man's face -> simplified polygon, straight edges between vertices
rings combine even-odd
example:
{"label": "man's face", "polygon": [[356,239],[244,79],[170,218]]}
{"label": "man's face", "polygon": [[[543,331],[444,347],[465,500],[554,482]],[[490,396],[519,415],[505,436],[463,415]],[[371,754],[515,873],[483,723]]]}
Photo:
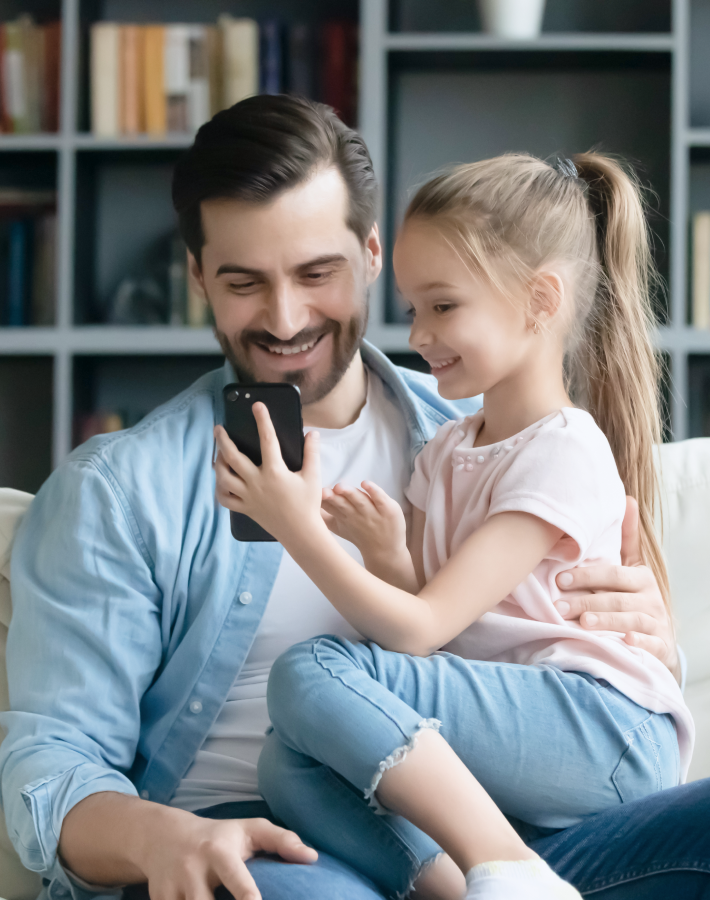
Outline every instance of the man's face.
{"label": "man's face", "polygon": [[205,201],[201,206],[205,243],[202,250],[201,271],[191,257],[191,276],[198,282],[212,306],[220,346],[242,381],[288,382],[299,386],[304,404],[314,403],[329,393],[343,376],[361,342],[367,322],[367,290],[381,270],[381,251],[375,226],[364,248],[346,224],[348,197],[346,187],[337,169],[330,168],[263,205],[227,199]]}

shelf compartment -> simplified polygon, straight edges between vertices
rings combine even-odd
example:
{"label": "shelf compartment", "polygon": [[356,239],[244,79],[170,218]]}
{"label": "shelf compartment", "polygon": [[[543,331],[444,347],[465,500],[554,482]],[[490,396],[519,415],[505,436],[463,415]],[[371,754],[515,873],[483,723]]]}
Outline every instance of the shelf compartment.
{"label": "shelf compartment", "polygon": [[181,151],[132,149],[89,152],[81,151],[77,157],[75,288],[74,320],[77,325],[110,321],[112,302],[121,283],[133,274],[138,274],[159,242],[168,241],[177,228],[177,220],[171,203],[171,184],[173,167]]}
{"label": "shelf compartment", "polygon": [[53,360],[52,356],[5,356],[0,358],[0,467],[0,486],[36,493],[51,471],[52,422]]}
{"label": "shelf compartment", "polygon": [[[543,22],[543,34],[559,32],[671,32],[671,0],[624,0],[614,3],[601,3],[597,0],[547,0]],[[427,0],[391,0],[389,30],[402,32],[443,31],[457,31],[480,32],[481,24],[476,4],[471,0],[450,0],[446,3],[434,4]]]}
{"label": "shelf compartment", "polygon": [[[152,410],[188,387],[202,375],[221,366],[224,358],[219,354],[182,356],[178,355],[133,355],[79,355],[74,358],[74,442],[75,447],[90,430],[98,431],[107,430],[100,421],[91,421],[88,417],[95,416],[106,421],[109,416],[119,416],[121,427],[132,427]],[[108,422],[109,428],[115,423]]]}
{"label": "shelf compartment", "polygon": [[710,354],[703,355],[690,355],[688,359],[689,418],[688,437],[710,437]]}
{"label": "shelf compartment", "polygon": [[[609,53],[463,52],[455,54],[405,51],[389,54],[389,151],[387,173],[387,245],[391,247],[396,229],[411,194],[411,186],[424,182],[430,173],[453,161],[473,161],[512,151],[526,151],[543,158],[558,154],[569,155],[595,146],[633,161],[644,183],[649,184],[658,195],[657,208],[651,207],[650,218],[655,237],[656,260],[662,275],[667,279],[669,237],[671,117],[671,55],[667,53]],[[386,289],[388,323],[405,321],[395,302],[391,266]],[[665,300],[659,301],[659,321],[667,321]]]}

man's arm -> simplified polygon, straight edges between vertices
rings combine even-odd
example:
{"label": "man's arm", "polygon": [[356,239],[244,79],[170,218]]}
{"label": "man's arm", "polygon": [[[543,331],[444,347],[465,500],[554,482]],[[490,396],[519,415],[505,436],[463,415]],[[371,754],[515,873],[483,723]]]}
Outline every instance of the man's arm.
{"label": "man's arm", "polygon": [[189,897],[193,900],[213,900],[214,888],[223,884],[237,900],[259,900],[260,894],[244,862],[260,851],[277,854],[287,861],[304,864],[315,861],[318,853],[304,845],[294,833],[278,827],[263,819],[235,820],[213,820],[200,818],[191,813],[117,793],[96,793],[77,804],[65,817],[60,836],[59,852],[62,862],[74,875],[94,885],[116,885],[148,882],[151,897],[167,900]]}
{"label": "man's arm", "polygon": [[670,669],[677,681],[681,683],[681,668],[672,620],[652,571],[642,563],[638,530],[638,506],[633,498],[627,497],[627,507],[622,530],[622,566],[602,565],[574,569],[560,574],[557,579],[558,586],[566,596],[555,605],[564,618],[578,620],[583,627],[590,630],[610,630],[625,633],[626,643],[646,650],[655,656]]}

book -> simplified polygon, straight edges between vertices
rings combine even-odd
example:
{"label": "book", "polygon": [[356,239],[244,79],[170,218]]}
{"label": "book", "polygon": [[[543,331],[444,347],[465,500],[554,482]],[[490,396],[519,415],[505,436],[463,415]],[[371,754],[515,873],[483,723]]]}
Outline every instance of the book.
{"label": "book", "polygon": [[142,75],[143,52],[142,47],[143,29],[136,25],[121,25],[120,30],[120,72],[119,76],[120,122],[121,133],[130,135],[139,133],[144,130]]}
{"label": "book", "polygon": [[5,325],[12,327],[20,327],[27,324],[26,315],[27,304],[26,299],[28,293],[29,281],[28,274],[30,255],[30,222],[25,219],[13,219],[9,225],[7,260],[7,297],[6,302]]}
{"label": "book", "polygon": [[25,133],[29,131],[28,104],[24,48],[24,26],[21,20],[5,23],[4,30],[2,61],[3,105],[8,126],[6,130],[16,133]]}
{"label": "book", "polygon": [[219,17],[218,24],[222,37],[223,71],[223,91],[222,102],[225,109],[242,100],[259,92],[259,29],[255,20],[246,18],[236,19],[226,14]]}
{"label": "book", "polygon": [[180,24],[165,25],[164,64],[164,77],[166,100],[166,118],[168,132],[188,132],[188,100],[190,92],[190,63],[189,26]]}
{"label": "book", "polygon": [[189,65],[188,119],[188,131],[196,131],[204,123],[209,120],[211,111],[210,88],[210,71],[208,55],[208,48],[207,27],[200,25],[190,25],[188,33]]}
{"label": "book", "polygon": [[261,25],[260,34],[260,89],[263,94],[277,94],[282,92],[282,29],[279,20],[268,20]]}
{"label": "book", "polygon": [[693,216],[692,239],[692,279],[691,302],[691,323],[695,328],[704,329],[710,329],[710,211],[700,211]]}
{"label": "book", "polygon": [[165,72],[164,52],[165,30],[162,25],[150,25],[145,27],[143,39],[143,55],[144,97],[143,102],[145,113],[145,129],[148,134],[157,135],[163,135],[166,131]]}
{"label": "book", "polygon": [[40,118],[42,131],[56,133],[59,129],[61,38],[62,33],[60,20],[46,24],[42,30],[42,54],[43,58],[41,111]]}
{"label": "book", "polygon": [[355,126],[357,103],[357,63],[358,53],[356,24],[349,21],[332,21],[324,24],[322,31],[322,51],[321,92],[323,101],[334,109],[349,126]]}
{"label": "book", "polygon": [[33,250],[33,265],[31,285],[31,324],[38,326],[53,326],[56,320],[56,261],[57,217],[56,212],[52,211],[36,217],[34,221]]}
{"label": "book", "polygon": [[119,68],[120,29],[116,23],[102,22],[93,25],[91,29],[91,61],[90,65],[91,95],[91,120],[93,134],[102,137],[117,137],[120,133]]}
{"label": "book", "polygon": [[292,94],[313,99],[316,95],[314,30],[311,25],[303,23],[297,23],[289,28],[286,65],[286,90]]}

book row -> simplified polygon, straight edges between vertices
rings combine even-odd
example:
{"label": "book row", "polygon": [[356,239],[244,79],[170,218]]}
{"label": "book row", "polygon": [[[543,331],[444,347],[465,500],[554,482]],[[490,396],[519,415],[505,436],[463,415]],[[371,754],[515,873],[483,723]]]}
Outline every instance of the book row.
{"label": "book row", "polygon": [[53,191],[10,190],[4,189],[0,191],[0,325],[14,327],[30,325],[46,326],[53,325],[55,320],[56,267],[56,236],[57,224],[55,206],[55,195]]}
{"label": "book row", "polygon": [[58,132],[59,113],[61,23],[57,21],[38,26],[28,14],[14,20],[0,24],[0,130],[4,133]]}
{"label": "book row", "polygon": [[277,20],[264,21],[221,15],[216,25],[190,24],[141,25],[98,22],[91,27],[91,129],[97,135],[106,137],[142,133],[162,135],[168,132],[193,132],[218,111],[254,94],[289,92],[329,103],[348,124],[355,124],[357,83],[357,24],[349,21],[285,25]]}

